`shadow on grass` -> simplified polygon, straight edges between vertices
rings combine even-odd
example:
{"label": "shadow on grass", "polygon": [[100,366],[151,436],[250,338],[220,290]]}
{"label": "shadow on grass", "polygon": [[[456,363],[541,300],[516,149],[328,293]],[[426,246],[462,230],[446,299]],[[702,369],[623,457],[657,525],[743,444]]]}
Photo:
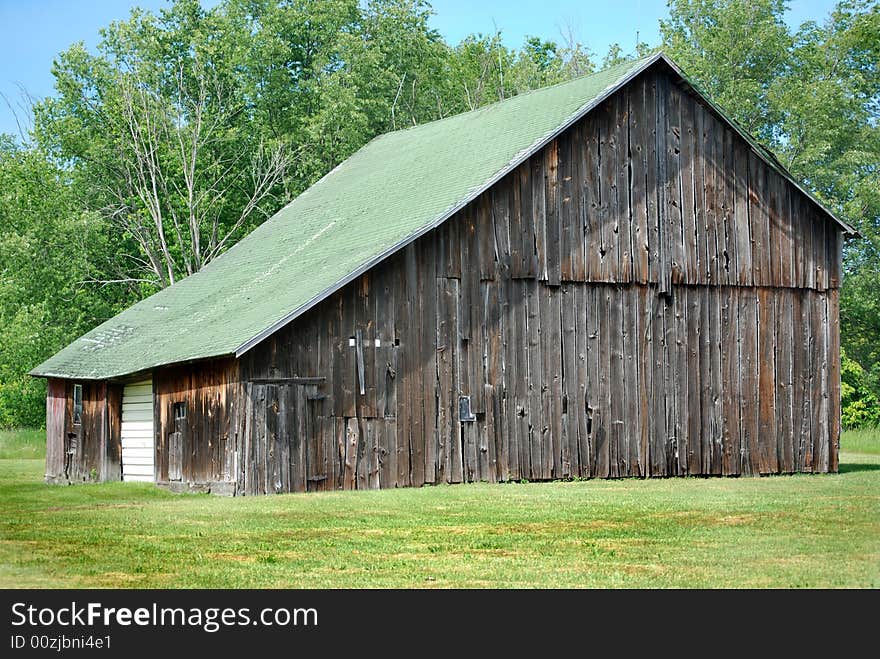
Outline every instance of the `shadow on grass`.
{"label": "shadow on grass", "polygon": [[866,471],[880,471],[880,464],[874,463],[841,463],[839,466],[839,473],[850,473]]}

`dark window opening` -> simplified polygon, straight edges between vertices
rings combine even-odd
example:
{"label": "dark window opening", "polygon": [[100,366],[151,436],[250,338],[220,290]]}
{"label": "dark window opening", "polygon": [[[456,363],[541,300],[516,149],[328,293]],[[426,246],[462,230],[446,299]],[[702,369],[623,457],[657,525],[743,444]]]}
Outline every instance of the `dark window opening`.
{"label": "dark window opening", "polygon": [[74,424],[82,424],[82,411],[83,407],[82,394],[82,384],[74,384],[73,393],[73,420]]}
{"label": "dark window opening", "polygon": [[186,402],[178,402],[173,405],[174,420],[178,420],[185,419],[187,414],[187,406]]}

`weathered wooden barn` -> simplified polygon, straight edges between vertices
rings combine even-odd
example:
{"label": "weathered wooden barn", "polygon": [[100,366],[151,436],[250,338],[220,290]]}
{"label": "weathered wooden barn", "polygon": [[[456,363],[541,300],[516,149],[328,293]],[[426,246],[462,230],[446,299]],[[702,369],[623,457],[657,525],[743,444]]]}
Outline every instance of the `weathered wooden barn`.
{"label": "weathered wooden barn", "polygon": [[74,342],[32,372],[47,379],[47,481],[148,480],[175,488],[239,494],[414,486],[428,483],[593,477],[762,474],[836,471],[840,428],[838,299],[842,239],[854,232],[794,181],[781,164],[693,87],[671,61],[660,54],[457,116],[375,138],[204,270],[131,307]]}

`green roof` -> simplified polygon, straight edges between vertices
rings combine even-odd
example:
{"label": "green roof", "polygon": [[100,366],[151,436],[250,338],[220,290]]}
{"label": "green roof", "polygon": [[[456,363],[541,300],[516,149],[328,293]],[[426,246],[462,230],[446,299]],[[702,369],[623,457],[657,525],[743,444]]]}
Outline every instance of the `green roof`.
{"label": "green roof", "polygon": [[199,271],[123,311],[78,339],[33,370],[31,375],[79,379],[106,379],[144,371],[166,364],[240,354],[381,260],[444,221],[640,71],[664,56],[657,54],[558,85],[529,92],[477,110],[377,137],[309,188],[245,238]]}

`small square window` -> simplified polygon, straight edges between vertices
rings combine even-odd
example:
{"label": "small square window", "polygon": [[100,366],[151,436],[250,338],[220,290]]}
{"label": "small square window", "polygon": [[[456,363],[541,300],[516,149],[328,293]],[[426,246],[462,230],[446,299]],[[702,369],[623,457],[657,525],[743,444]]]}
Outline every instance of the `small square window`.
{"label": "small square window", "polygon": [[185,419],[187,414],[187,406],[186,402],[176,402],[173,406],[174,419],[177,420]]}
{"label": "small square window", "polygon": [[83,402],[82,399],[82,384],[74,384],[73,391],[73,420],[74,424],[82,424],[82,419]]}

